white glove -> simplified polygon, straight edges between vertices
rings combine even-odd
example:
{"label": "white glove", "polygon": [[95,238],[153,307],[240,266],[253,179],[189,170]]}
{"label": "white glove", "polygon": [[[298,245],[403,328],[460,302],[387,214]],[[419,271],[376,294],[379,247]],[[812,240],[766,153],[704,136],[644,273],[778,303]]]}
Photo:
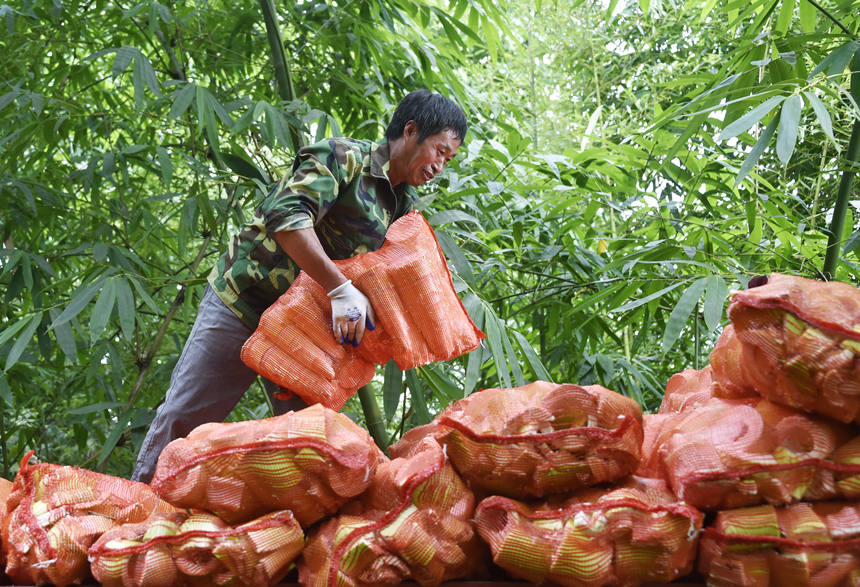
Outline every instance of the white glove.
{"label": "white glove", "polygon": [[375,315],[369,300],[365,295],[352,285],[351,279],[328,292],[332,308],[332,327],[335,340],[340,340],[341,344],[349,343],[356,347],[361,343],[366,327],[370,330],[374,330]]}

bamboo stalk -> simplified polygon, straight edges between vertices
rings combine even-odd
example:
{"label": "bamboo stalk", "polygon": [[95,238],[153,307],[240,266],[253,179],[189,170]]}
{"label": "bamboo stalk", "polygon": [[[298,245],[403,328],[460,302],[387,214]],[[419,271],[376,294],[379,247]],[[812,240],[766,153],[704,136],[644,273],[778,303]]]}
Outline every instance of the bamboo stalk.
{"label": "bamboo stalk", "polygon": [[[289,66],[285,53],[283,40],[279,29],[273,0],[259,0],[264,19],[274,67],[279,96],[283,101],[291,102],[296,99]],[[303,138],[296,128],[288,122],[292,144],[295,152],[304,145]]]}
{"label": "bamboo stalk", "polygon": [[[822,272],[827,280],[833,279],[838,261],[841,247],[841,238],[854,176],[860,160],[860,119],[855,118],[848,147],[845,153],[846,166],[842,173],[841,179],[830,227],[824,264]],[[860,50],[856,51],[851,63],[852,74],[851,81],[851,92],[856,101],[860,102]]]}
{"label": "bamboo stalk", "polygon": [[369,385],[365,385],[358,390],[358,394],[364,414],[367,428],[374,440],[381,450],[387,451],[388,446],[388,440],[384,425],[384,418],[380,410],[372,390]]}

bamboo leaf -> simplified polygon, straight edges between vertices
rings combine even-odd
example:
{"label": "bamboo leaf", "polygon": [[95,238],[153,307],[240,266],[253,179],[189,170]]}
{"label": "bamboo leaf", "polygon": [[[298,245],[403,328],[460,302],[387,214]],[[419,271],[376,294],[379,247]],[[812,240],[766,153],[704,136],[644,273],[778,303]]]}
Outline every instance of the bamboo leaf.
{"label": "bamboo leaf", "polygon": [[465,212],[458,210],[445,210],[434,214],[428,218],[428,222],[434,227],[443,224],[461,221],[473,222],[479,229],[484,230],[477,218]]}
{"label": "bamboo leaf", "polygon": [[[676,283],[661,289],[649,295],[616,308],[609,310],[610,313],[624,312],[638,307],[648,303],[662,296],[672,290],[684,284],[682,282]],[[619,284],[623,286],[625,284]]]}
{"label": "bamboo leaf", "polygon": [[522,352],[533,371],[537,379],[545,381],[552,382],[553,380],[534,349],[523,334],[515,330],[512,330],[514,336],[517,341]]}
{"label": "bamboo leaf", "polygon": [[485,324],[488,346],[494,362],[500,383],[504,387],[511,387],[511,381],[508,367],[501,338],[501,326],[498,317],[494,314],[490,308],[485,306]]}
{"label": "bamboo leaf", "polygon": [[90,333],[91,343],[95,343],[104,330],[111,314],[116,301],[116,285],[115,278],[109,278],[105,283],[99,296],[91,315],[90,324]]}
{"label": "bamboo leaf", "polygon": [[736,188],[752,170],[769,142],[774,134],[779,121],[779,117],[774,116],[771,121],[762,133],[758,140],[744,161],[738,174],[735,180],[734,187]]}
{"label": "bamboo leaf", "polygon": [[707,284],[704,301],[704,321],[709,331],[715,330],[720,324],[722,317],[725,300],[728,294],[728,287],[724,279],[719,276],[711,276],[707,278]]}
{"label": "bamboo leaf", "polygon": [[74,409],[69,410],[66,414],[73,415],[83,415],[127,406],[129,404],[123,402],[108,401],[110,402],[100,402]]}
{"label": "bamboo leaf", "polygon": [[[796,3],[796,0],[782,0],[780,11],[777,17],[775,28],[776,32],[781,35],[785,35],[792,20]],[[809,0],[801,0],[802,4],[807,2]]]}
{"label": "bamboo leaf", "polygon": [[825,57],[809,74],[810,79],[827,68],[827,75],[832,77],[842,73],[857,50],[860,49],[860,41],[850,41],[837,48]]}
{"label": "bamboo leaf", "polygon": [[43,312],[38,312],[28,318],[27,326],[16,340],[9,352],[6,361],[4,370],[7,371],[16,363],[33,337],[37,329],[41,322]]}
{"label": "bamboo leaf", "polygon": [[393,360],[389,360],[384,369],[383,396],[383,408],[386,421],[391,421],[395,414],[403,392],[403,374],[397,365]]}
{"label": "bamboo leaf", "polygon": [[798,133],[799,122],[802,106],[802,98],[798,95],[793,95],[787,99],[783,105],[780,118],[776,152],[783,166],[786,166],[791,157],[795,147]]}
{"label": "bamboo leaf", "polygon": [[816,26],[817,10],[813,4],[807,0],[800,0],[799,5],[799,17],[801,28],[805,33],[814,33]]}
{"label": "bamboo leaf", "polygon": [[[77,364],[77,347],[75,337],[70,322],[65,322],[53,328],[54,334],[61,349],[71,363]],[[54,320],[59,316],[60,312],[56,309],[51,309],[50,314],[51,319]]]}
{"label": "bamboo leaf", "polygon": [[136,50],[132,47],[124,46],[117,50],[112,69],[112,73],[113,77],[117,77],[125,71],[131,63],[134,58]]}
{"label": "bamboo leaf", "polygon": [[[4,373],[0,373],[0,399],[2,399],[9,408],[14,408],[14,399],[8,381],[7,381]],[[2,407],[0,407],[0,412],[2,412]]]}
{"label": "bamboo leaf", "polygon": [[181,89],[175,92],[174,101],[169,112],[168,117],[170,119],[175,119],[182,115],[188,108],[195,97],[196,93],[196,86],[191,83],[186,83]]}
{"label": "bamboo leaf", "polygon": [[502,341],[507,358],[507,362],[513,375],[516,385],[520,386],[525,385],[522,370],[519,364],[519,359],[514,352],[510,339],[507,332],[509,330],[505,327],[500,329]]}
{"label": "bamboo leaf", "polygon": [[173,174],[173,165],[169,154],[165,148],[159,145],[155,147],[160,170],[165,186],[169,186],[172,180]]}
{"label": "bamboo leaf", "polygon": [[683,293],[668,318],[662,342],[662,348],[664,353],[671,349],[677,340],[683,328],[697,304],[703,293],[708,282],[708,278],[699,278],[691,284],[689,288]]}
{"label": "bamboo leaf", "polygon": [[418,368],[420,374],[431,389],[439,393],[434,394],[441,400],[446,400],[448,404],[462,398],[463,394],[458,385],[439,369],[433,365],[429,365]]}
{"label": "bamboo leaf", "polygon": [[128,280],[122,277],[116,277],[116,291],[117,307],[121,329],[126,340],[131,341],[134,335],[135,319],[135,307],[133,293]]}
{"label": "bamboo leaf", "polygon": [[97,466],[101,466],[111,454],[120,438],[125,431],[134,414],[134,410],[129,410],[118,418],[111,431],[100,450]]}
{"label": "bamboo leaf", "polygon": [[840,148],[833,134],[831,117],[828,111],[816,94],[812,91],[807,91],[803,93],[809,101],[816,115],[822,129],[838,150]]}
{"label": "bamboo leaf", "polygon": [[460,248],[453,239],[447,232],[440,230],[436,230],[435,233],[438,241],[446,257],[450,260],[458,275],[468,282],[473,283],[475,278],[470,264]]}
{"label": "bamboo leaf", "polygon": [[89,286],[79,291],[59,316],[58,318],[53,321],[49,328],[53,329],[75,317],[84,308],[100,289],[104,280],[104,275]]}
{"label": "bamboo leaf", "polygon": [[762,119],[768,113],[785,100],[785,96],[773,96],[737,120],[725,127],[722,132],[718,135],[717,140],[723,140],[734,137],[748,130]]}

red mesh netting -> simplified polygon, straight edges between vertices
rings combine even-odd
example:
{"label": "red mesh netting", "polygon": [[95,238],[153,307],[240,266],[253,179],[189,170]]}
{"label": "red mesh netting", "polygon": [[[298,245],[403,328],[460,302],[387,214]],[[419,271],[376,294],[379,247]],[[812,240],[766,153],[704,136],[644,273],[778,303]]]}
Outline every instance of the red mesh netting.
{"label": "red mesh netting", "polygon": [[7,562],[6,573],[18,584],[53,584],[60,587],[73,583],[79,583],[90,575],[86,551],[98,537],[118,524],[142,521],[154,513],[176,512],[174,507],[159,499],[148,485],[73,467],[48,464],[29,465],[32,452],[24,457],[7,502],[7,517],[2,539]]}
{"label": "red mesh netting", "polygon": [[122,525],[106,532],[88,550],[94,577],[105,587],[179,587],[242,586],[265,587],[275,584],[285,576],[304,546],[304,533],[290,511],[281,510],[233,528],[212,514],[184,512],[155,516],[142,523]]}
{"label": "red mesh netting", "polygon": [[214,513],[231,524],[247,521],[274,510],[291,509],[303,527],[334,513],[343,503],[364,491],[370,483],[381,453],[365,430],[354,423],[346,416],[318,404],[299,411],[268,419],[230,423],[210,423],[199,426],[186,437],[172,441],[160,455],[151,486],[165,499],[179,506],[201,508]]}
{"label": "red mesh netting", "polygon": [[244,362],[259,373],[301,397],[310,404],[318,402],[338,411],[358,388],[371,380],[375,371],[373,363],[384,364],[393,358],[402,370],[454,358],[478,347],[484,335],[470,319],[455,292],[444,256],[428,223],[419,212],[411,212],[394,222],[388,230],[385,242],[379,250],[335,262],[346,277],[370,299],[376,316],[375,331],[367,330],[358,349],[335,342],[331,330],[331,306],[325,290],[302,272],[284,295],[263,314],[258,328],[244,346],[241,355]]}
{"label": "red mesh netting", "polygon": [[522,387],[484,390],[456,402],[444,410],[435,420],[439,427],[438,437],[458,472],[474,487],[495,494],[518,498],[535,497],[567,492],[595,484],[617,480],[633,472],[638,465],[642,440],[641,409],[635,401],[602,387],[551,383],[539,381]]}
{"label": "red mesh netting", "polygon": [[825,502],[816,504],[800,503],[784,507],[762,506],[720,512],[712,526],[706,528],[701,539],[698,568],[708,585],[729,587],[738,585],[751,586],[795,587],[852,586],[860,584],[860,503]]}
{"label": "red mesh netting", "polygon": [[[13,483],[3,478],[0,478],[0,537],[8,532],[3,524],[6,516],[6,502],[12,490]],[[0,548],[0,584],[2,584],[3,571],[2,570],[5,565],[5,555],[2,548]]]}
{"label": "red mesh netting", "polygon": [[690,573],[695,558],[698,532],[702,524],[702,514],[690,506],[679,503],[661,480],[632,477],[615,489],[585,489],[566,499],[530,505],[499,496],[489,497],[481,502],[476,511],[475,524],[480,535],[489,544],[496,564],[513,574],[534,583],[550,582],[554,584],[575,586],[636,585],[651,581],[667,582]]}
{"label": "red mesh netting", "polygon": [[771,401],[823,414],[844,422],[860,422],[860,362],[857,356],[860,351],[860,290],[846,283],[818,281],[773,273],[765,285],[733,294],[728,310],[737,342],[727,341],[711,355],[717,381],[731,392],[742,393],[750,387]]}
{"label": "red mesh netting", "polygon": [[483,549],[470,521],[474,511],[475,497],[447,461],[440,445],[431,437],[427,437],[410,450],[408,456],[380,464],[372,485],[359,501],[348,504],[337,518],[327,521],[311,535],[299,565],[299,580],[305,587],[398,585],[403,581],[412,580],[426,586],[461,577],[470,576],[483,560]]}
{"label": "red mesh netting", "polygon": [[715,389],[711,366],[700,370],[688,369],[674,375],[668,381],[659,410],[660,414],[683,412],[704,404],[714,395],[720,395]]}
{"label": "red mesh netting", "polygon": [[646,415],[642,463],[636,474],[667,479],[678,498],[706,511],[766,503],[781,504],[805,500],[860,496],[860,438],[851,438],[857,433],[844,424],[813,416],[760,399],[732,400],[713,398],[704,405],[678,414]]}

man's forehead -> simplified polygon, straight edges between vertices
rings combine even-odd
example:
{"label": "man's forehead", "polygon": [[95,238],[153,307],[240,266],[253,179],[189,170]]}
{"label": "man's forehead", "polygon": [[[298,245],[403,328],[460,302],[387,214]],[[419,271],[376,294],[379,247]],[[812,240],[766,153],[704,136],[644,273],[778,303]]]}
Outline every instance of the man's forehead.
{"label": "man's forehead", "polygon": [[457,136],[456,131],[450,129],[446,129],[429,137],[431,139],[435,142],[451,151],[456,151],[461,146],[462,142]]}

